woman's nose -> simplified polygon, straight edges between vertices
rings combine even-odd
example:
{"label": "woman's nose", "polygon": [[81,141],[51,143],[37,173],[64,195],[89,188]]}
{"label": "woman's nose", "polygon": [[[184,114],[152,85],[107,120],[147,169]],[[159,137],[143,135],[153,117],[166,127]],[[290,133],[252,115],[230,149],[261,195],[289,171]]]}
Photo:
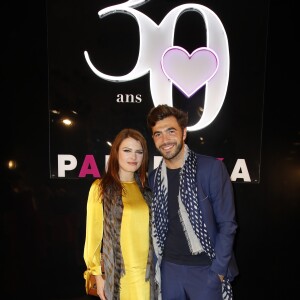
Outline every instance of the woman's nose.
{"label": "woman's nose", "polygon": [[134,152],[131,153],[131,158],[135,160],[136,160],[137,154]]}

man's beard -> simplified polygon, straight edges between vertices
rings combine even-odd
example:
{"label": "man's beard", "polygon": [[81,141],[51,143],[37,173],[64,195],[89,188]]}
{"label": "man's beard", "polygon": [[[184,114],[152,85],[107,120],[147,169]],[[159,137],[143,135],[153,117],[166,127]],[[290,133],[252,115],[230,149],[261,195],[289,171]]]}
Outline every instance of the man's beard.
{"label": "man's beard", "polygon": [[171,160],[177,156],[179,154],[183,147],[183,142],[180,142],[173,151],[168,153],[164,153],[163,151],[159,149],[159,151],[163,157],[163,158],[167,160]]}

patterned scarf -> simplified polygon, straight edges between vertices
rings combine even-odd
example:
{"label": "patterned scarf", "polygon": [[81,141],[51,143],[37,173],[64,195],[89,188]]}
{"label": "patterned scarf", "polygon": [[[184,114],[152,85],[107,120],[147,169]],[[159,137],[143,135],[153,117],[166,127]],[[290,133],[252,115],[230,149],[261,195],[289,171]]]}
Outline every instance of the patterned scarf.
{"label": "patterned scarf", "polygon": [[[197,194],[196,171],[197,173],[197,157],[195,153],[189,149],[185,143],[184,164],[180,171],[179,194],[178,198],[179,204],[179,216],[190,250],[193,255],[198,254],[204,251],[209,256],[210,260],[215,259],[215,253],[206,228],[199,205]],[[157,257],[156,272],[155,280],[159,286],[159,296],[161,299],[160,283],[161,279],[160,270],[160,265],[168,228],[168,187],[166,167],[163,158],[156,171],[154,183],[152,207],[152,230],[154,249]],[[228,279],[226,277],[222,284],[223,300],[232,300],[232,290]]]}
{"label": "patterned scarf", "polygon": [[[103,261],[105,273],[105,295],[108,300],[116,300],[120,299],[120,279],[125,273],[124,263],[120,243],[121,222],[122,220],[123,209],[122,196],[117,197],[109,192],[103,197],[104,219],[103,246]],[[151,300],[155,299],[155,286],[154,279],[153,256],[153,250],[152,243],[151,232],[149,229],[150,245],[146,270],[145,281],[150,280]],[[151,198],[151,194],[150,190],[142,187],[138,176],[136,173],[135,179],[149,207],[150,207]],[[114,201],[110,201],[106,199],[114,199]],[[151,221],[151,209],[150,212],[150,223]],[[151,228],[151,224],[149,224],[149,228]]]}

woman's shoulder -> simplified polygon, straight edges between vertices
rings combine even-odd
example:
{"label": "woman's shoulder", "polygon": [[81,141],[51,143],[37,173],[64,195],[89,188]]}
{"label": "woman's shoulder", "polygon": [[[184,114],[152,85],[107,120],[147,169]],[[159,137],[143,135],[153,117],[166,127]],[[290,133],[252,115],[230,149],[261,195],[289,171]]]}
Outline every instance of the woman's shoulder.
{"label": "woman's shoulder", "polygon": [[92,186],[99,186],[101,181],[101,178],[99,178],[95,179],[92,183]]}
{"label": "woman's shoulder", "polygon": [[93,181],[90,187],[90,191],[96,191],[96,190],[100,191],[100,185],[101,179],[97,178],[97,179]]}

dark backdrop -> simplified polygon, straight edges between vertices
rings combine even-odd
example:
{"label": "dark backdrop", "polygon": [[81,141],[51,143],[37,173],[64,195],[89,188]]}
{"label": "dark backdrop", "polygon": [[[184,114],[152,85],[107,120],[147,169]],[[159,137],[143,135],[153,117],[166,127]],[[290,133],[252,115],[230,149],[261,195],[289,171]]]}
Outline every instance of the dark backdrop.
{"label": "dark backdrop", "polygon": [[[17,299],[27,297],[34,299],[89,299],[84,293],[84,281],[82,275],[85,268],[82,255],[84,239],[86,198],[91,180],[78,180],[74,179],[62,180],[49,179],[49,127],[48,118],[47,27],[46,6],[44,1],[9,1],[1,4],[1,94],[2,115],[1,120],[1,220],[0,227],[1,241],[0,254],[2,275],[0,296],[4,299]],[[295,1],[271,1],[270,10],[265,100],[264,104],[261,161],[261,180],[259,184],[234,184],[239,227],[235,247],[240,273],[233,284],[235,300],[260,299],[297,299],[298,289],[297,285],[299,264],[297,246],[300,193],[300,163],[299,159],[300,135],[298,109],[298,82],[297,69],[298,65],[297,20]],[[9,159],[14,159],[18,162],[16,170],[7,170],[5,162]]]}
{"label": "dark backdrop", "polygon": [[[93,155],[100,171],[104,169],[104,157],[109,154],[109,148],[105,141],[112,140],[121,127],[133,127],[141,131],[149,144],[149,171],[153,170],[153,156],[158,155],[146,126],[146,115],[153,106],[169,98],[164,92],[165,76],[157,78],[156,64],[148,62],[151,72],[129,82],[112,82],[99,77],[89,67],[84,57],[84,51],[87,51],[94,66],[100,71],[113,76],[129,74],[135,64],[139,54],[142,61],[150,54],[145,54],[145,48],[139,52],[139,46],[150,44],[151,52],[160,53],[163,42],[154,42],[151,34],[142,40],[139,33],[143,26],[138,26],[133,17],[123,13],[114,13],[100,19],[97,12],[121,1],[77,0],[48,0],[47,4],[48,44],[48,87],[50,140],[49,138],[51,178],[78,178],[85,154]],[[222,50],[208,40],[214,40],[208,23],[206,27],[200,13],[193,11],[184,11],[177,20],[174,33],[162,28],[162,24],[170,13],[189,1],[183,0],[150,0],[134,10],[156,23],[161,28],[154,33],[164,32],[166,41],[174,34],[174,45],[183,47],[190,52],[205,46],[215,50],[221,61],[219,74],[229,72],[229,80],[225,100],[214,121],[200,130],[188,132],[188,144],[194,151],[222,158],[231,175],[238,159],[245,160],[251,183],[260,183],[260,165],[262,117],[264,95],[266,48],[269,0],[246,0],[241,3],[231,0],[222,1],[202,0],[193,0],[194,4],[203,5],[213,11],[221,20],[228,39],[230,60],[230,69],[222,72],[223,55]],[[188,99],[173,85],[171,98],[173,105],[186,111],[189,116],[189,126],[194,125],[203,118],[209,106],[215,99],[207,98],[204,106],[204,92],[209,94],[209,89],[219,90],[220,86],[213,86],[213,82],[210,82]],[[59,175],[58,155],[70,154],[77,158],[77,168],[65,172],[64,176]],[[74,120],[74,126],[64,127],[61,120],[66,117]],[[120,96],[131,95],[135,101],[122,102],[115,99]],[[204,110],[202,117],[199,107],[203,106]],[[159,96],[153,92],[159,88]]]}

